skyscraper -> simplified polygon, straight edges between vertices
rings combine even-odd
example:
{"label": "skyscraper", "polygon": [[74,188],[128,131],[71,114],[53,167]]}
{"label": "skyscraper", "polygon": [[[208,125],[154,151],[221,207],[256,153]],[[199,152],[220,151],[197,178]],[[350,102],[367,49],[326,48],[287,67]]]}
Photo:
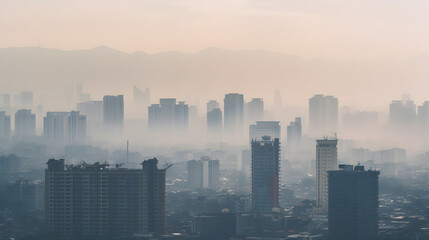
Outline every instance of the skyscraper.
{"label": "skyscraper", "polygon": [[176,98],[160,98],[160,104],[153,104],[148,107],[148,122],[149,130],[154,131],[163,132],[180,131],[187,130],[188,126],[189,116],[189,107],[185,102],[181,101],[176,105]]}
{"label": "skyscraper", "polygon": [[264,103],[262,98],[253,98],[250,102],[246,103],[246,115],[247,121],[249,124],[253,124],[257,121],[263,121],[264,119]]}
{"label": "skyscraper", "polygon": [[84,144],[86,140],[86,116],[80,115],[80,113],[75,111],[70,112],[48,112],[44,120],[44,135],[45,141],[49,144],[59,145],[66,144]]}
{"label": "skyscraper", "polygon": [[279,122],[280,121],[257,121],[256,124],[250,125],[249,128],[249,142],[252,142],[252,140],[261,140],[263,136],[269,136],[274,139],[277,138],[281,139],[281,128]]}
{"label": "skyscraper", "polygon": [[24,109],[20,109],[22,110],[18,110],[15,114],[15,136],[20,137],[34,136],[36,133],[36,118],[35,114],[31,114],[31,110]]}
{"label": "skyscraper", "polygon": [[206,107],[207,105],[207,112],[210,112],[214,109],[219,109],[220,107],[219,103],[215,100],[209,100],[211,101],[207,102]]}
{"label": "skyscraper", "polygon": [[192,189],[217,189],[219,186],[219,160],[213,160],[207,157],[203,157],[199,160],[191,160],[187,162],[187,180],[188,186]]}
{"label": "skyscraper", "polygon": [[165,230],[165,175],[166,169],[158,169],[156,158],[142,162],[142,169],[131,169],[121,168],[119,164],[114,167],[110,168],[108,164],[101,164],[97,162],[93,164],[66,165],[63,158],[59,160],[51,159],[47,163],[48,167],[45,171],[45,186],[46,198],[45,202],[47,227],[49,234],[55,239],[80,239],[97,238],[101,239],[122,238],[130,239],[133,233],[138,232],[163,234]]}
{"label": "skyscraper", "polygon": [[10,137],[11,127],[11,123],[10,116],[5,114],[7,113],[4,111],[0,111],[0,140],[4,141],[9,139]]}
{"label": "skyscraper", "polygon": [[365,171],[364,166],[360,166],[344,165],[340,165],[338,170],[328,172],[329,184],[329,211],[328,215],[329,235],[329,240],[376,240],[378,232],[378,210],[379,206],[378,197],[378,179],[380,172],[371,170]]}
{"label": "skyscraper", "polygon": [[265,136],[260,140],[254,140],[251,142],[252,160],[252,206],[254,212],[259,213],[269,213],[273,211],[273,208],[279,208],[279,192],[280,154],[280,143],[278,137],[273,140],[269,136]]}
{"label": "skyscraper", "polygon": [[103,99],[103,123],[107,130],[111,130],[115,131],[124,129],[123,128],[124,120],[124,102],[123,95],[120,95],[116,96],[104,96]]}
{"label": "skyscraper", "polygon": [[244,124],[244,99],[243,94],[234,93],[230,93],[225,95],[224,104],[224,130],[227,135],[232,136],[237,135],[241,135],[243,130]]}
{"label": "skyscraper", "polygon": [[87,102],[78,103],[77,105],[77,109],[81,114],[86,116],[87,122],[87,126],[88,134],[92,134],[101,131],[101,127],[103,122],[103,102],[101,101],[89,101]]}
{"label": "skyscraper", "polygon": [[399,126],[403,126],[408,127],[415,123],[417,119],[416,110],[416,106],[414,102],[415,101],[410,100],[408,95],[403,95],[401,100],[393,100],[389,107],[389,122],[394,125]]}
{"label": "skyscraper", "polygon": [[133,101],[134,109],[136,109],[137,117],[142,117],[146,118],[147,116],[147,112],[146,110],[149,105],[150,107],[150,90],[147,86],[144,90],[142,90],[135,86],[133,86]]}
{"label": "skyscraper", "polygon": [[317,213],[326,214],[328,210],[328,171],[335,170],[337,169],[337,139],[324,139],[320,140],[316,140],[317,144],[316,149],[316,195],[316,208],[315,210]]}
{"label": "skyscraper", "polygon": [[291,151],[295,151],[299,149],[301,144],[302,134],[302,128],[301,119],[300,117],[296,117],[294,122],[290,122],[290,124],[287,128],[287,141],[288,149]]}
{"label": "skyscraper", "polygon": [[215,108],[208,112],[207,113],[207,129],[208,133],[212,136],[216,135],[219,136],[222,134],[222,112],[219,108]]}
{"label": "skyscraper", "polygon": [[316,136],[333,134],[332,133],[337,131],[338,127],[338,99],[332,96],[316,95],[309,100],[309,122],[311,134]]}

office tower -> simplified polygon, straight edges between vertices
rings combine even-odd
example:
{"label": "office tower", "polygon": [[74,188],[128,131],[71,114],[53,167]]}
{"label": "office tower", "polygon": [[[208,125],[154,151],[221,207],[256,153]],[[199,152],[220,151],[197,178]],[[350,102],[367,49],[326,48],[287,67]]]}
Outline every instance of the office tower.
{"label": "office tower", "polygon": [[339,170],[331,171],[328,172],[329,184],[329,198],[328,229],[329,240],[376,240],[378,233],[378,210],[379,206],[378,191],[378,183],[379,171],[369,170],[365,171],[364,166],[360,166],[344,165],[340,165]]}
{"label": "office tower", "polygon": [[212,160],[207,157],[203,157],[199,160],[193,160],[187,161],[187,180],[188,186],[192,189],[217,189],[219,186],[219,177],[220,179],[219,170],[219,160]]}
{"label": "office tower", "polygon": [[5,114],[7,113],[4,111],[0,111],[0,140],[2,140],[4,141],[9,139],[10,137],[11,127],[11,123],[10,116]]}
{"label": "office tower", "polygon": [[215,108],[208,112],[207,113],[207,129],[208,133],[212,136],[216,135],[219,136],[222,134],[222,112],[219,108]]}
{"label": "office tower", "polygon": [[235,93],[225,94],[224,105],[224,130],[226,134],[232,136],[237,135],[241,135],[242,133],[244,122],[244,98],[242,94]]}
{"label": "office tower", "polygon": [[59,145],[66,144],[84,144],[86,140],[86,116],[80,115],[80,113],[75,111],[70,112],[48,112],[44,118],[44,133],[45,141],[49,144]]}
{"label": "office tower", "polygon": [[401,100],[393,100],[389,107],[389,122],[394,125],[399,126],[409,126],[415,122],[417,118],[416,111],[416,106],[412,100],[411,101],[408,95],[403,95]]}
{"label": "office tower", "polygon": [[427,129],[428,127],[429,129],[429,101],[425,101],[422,105],[423,106],[418,106],[418,118],[420,125],[421,126]]}
{"label": "office tower", "polygon": [[326,214],[328,210],[328,171],[335,170],[337,169],[337,139],[323,139],[321,140],[316,140],[317,144],[316,149],[316,195],[316,212],[322,214]]}
{"label": "office tower", "polygon": [[123,130],[124,118],[124,102],[123,95],[119,95],[117,96],[104,96],[103,99],[103,121],[104,125],[106,128],[106,130],[113,131]]}
{"label": "office tower", "polygon": [[332,96],[316,95],[309,100],[309,122],[311,134],[316,136],[333,134],[332,133],[337,131],[338,127],[338,99]]}
{"label": "office tower", "polygon": [[261,140],[252,140],[251,144],[252,158],[252,209],[257,213],[269,213],[273,211],[273,208],[279,208],[279,194],[280,152],[280,143],[278,137],[271,141],[271,137],[267,136],[263,136]]}
{"label": "office tower", "polygon": [[133,169],[121,168],[119,164],[111,168],[107,163],[103,164],[98,163],[90,164],[83,163],[78,165],[71,165],[65,164],[64,159],[56,160],[51,158],[47,163],[48,167],[45,171],[45,187],[46,197],[45,204],[47,227],[49,234],[55,239],[87,239],[91,238],[104,239],[131,239],[133,232],[164,234],[165,230],[165,175],[166,169],[159,169],[157,165],[159,161],[155,158],[142,162],[142,169]]}
{"label": "office tower", "polygon": [[187,104],[186,105],[184,101],[179,101],[177,105],[175,107],[175,126],[176,130],[184,130],[188,129],[189,113],[189,108]]}
{"label": "office tower", "polygon": [[0,94],[0,107],[6,108],[4,107],[10,107],[10,94]]}
{"label": "office tower", "polygon": [[189,110],[188,105],[181,101],[176,105],[176,98],[164,98],[160,100],[160,104],[153,104],[148,107],[148,122],[149,130],[153,131],[164,132],[169,132],[174,131],[185,130],[188,128],[189,114]]}
{"label": "office tower", "polygon": [[253,98],[250,102],[246,103],[246,115],[247,121],[249,124],[253,124],[257,121],[263,121],[264,119],[264,103],[262,98]]}
{"label": "office tower", "polygon": [[36,118],[35,114],[32,114],[31,110],[23,109],[16,111],[15,118],[15,136],[20,137],[34,136],[36,133]]}
{"label": "office tower", "polygon": [[293,152],[294,151],[296,151],[300,149],[302,137],[302,128],[301,119],[300,117],[296,117],[294,122],[290,122],[290,124],[287,128],[287,139],[288,149]]}
{"label": "office tower", "polygon": [[220,107],[219,103],[215,100],[211,100],[206,104],[207,106],[207,112],[211,112],[214,109],[220,109]]}
{"label": "office tower", "polygon": [[252,125],[249,126],[249,142],[252,142],[252,140],[261,140],[263,136],[269,136],[274,139],[277,138],[281,139],[281,130],[280,126],[279,121],[257,121],[256,124]]}
{"label": "office tower", "polygon": [[368,149],[361,148],[360,148],[353,149],[353,153],[352,151],[353,157],[353,162],[359,163],[363,163],[368,161],[373,160],[372,152]]}
{"label": "office tower", "polygon": [[77,105],[77,109],[81,114],[86,116],[87,120],[87,126],[89,135],[90,134],[96,133],[100,131],[103,121],[103,102],[101,101],[89,101],[87,102],[78,103]]}
{"label": "office tower", "polygon": [[372,155],[373,157],[374,162],[378,164],[383,163],[406,163],[407,161],[407,156],[406,149],[396,148],[391,148],[393,149],[388,149],[376,151],[374,151]]}

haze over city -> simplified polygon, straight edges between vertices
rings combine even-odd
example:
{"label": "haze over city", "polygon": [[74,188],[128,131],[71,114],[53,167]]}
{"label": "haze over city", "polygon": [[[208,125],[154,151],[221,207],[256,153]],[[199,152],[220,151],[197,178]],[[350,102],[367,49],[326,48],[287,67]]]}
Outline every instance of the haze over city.
{"label": "haze over city", "polygon": [[429,239],[429,94],[427,90],[429,86],[429,2],[418,0],[345,1],[335,0],[163,0],[18,1],[4,0],[0,2],[0,196],[0,239],[67,239],[71,240],[96,239],[313,239],[317,240],[364,239]]}

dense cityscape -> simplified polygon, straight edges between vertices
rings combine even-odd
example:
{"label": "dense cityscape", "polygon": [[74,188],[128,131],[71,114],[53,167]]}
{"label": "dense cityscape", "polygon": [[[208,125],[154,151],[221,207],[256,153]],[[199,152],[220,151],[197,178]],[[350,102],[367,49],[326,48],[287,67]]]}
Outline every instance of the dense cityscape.
{"label": "dense cityscape", "polygon": [[[425,239],[429,237],[429,226],[428,151],[410,155],[406,149],[399,147],[372,149],[370,144],[362,145],[363,141],[342,138],[339,134],[353,128],[365,131],[381,126],[377,112],[344,112],[340,117],[339,101],[335,96],[314,95],[308,101],[308,127],[302,123],[307,122],[307,115],[294,117],[285,128],[284,120],[275,117],[276,111],[283,108],[280,92],[274,94],[275,106],[266,110],[263,98],[251,98],[248,102],[242,93],[226,93],[222,104],[216,100],[209,100],[203,110],[173,98],[160,98],[159,103],[151,104],[150,89],[141,90],[134,85],[133,105],[148,109],[141,120],[148,125],[142,127],[145,135],[157,142],[165,141],[167,149],[147,147],[136,149],[126,135],[127,124],[134,124],[125,118],[124,95],[106,95],[100,100],[90,100],[90,95],[83,93],[83,86],[79,83],[73,90],[76,107],[64,112],[44,112],[44,107],[36,102],[33,92],[22,92],[16,95],[2,94],[1,99],[1,196],[0,239],[303,239]],[[417,107],[407,94],[400,100],[393,100],[389,107],[389,117],[383,125],[389,132],[404,136],[414,131],[427,133],[429,126],[429,101]],[[205,135],[204,143],[192,145],[179,143],[198,129]],[[177,143],[181,148],[167,147]]]}

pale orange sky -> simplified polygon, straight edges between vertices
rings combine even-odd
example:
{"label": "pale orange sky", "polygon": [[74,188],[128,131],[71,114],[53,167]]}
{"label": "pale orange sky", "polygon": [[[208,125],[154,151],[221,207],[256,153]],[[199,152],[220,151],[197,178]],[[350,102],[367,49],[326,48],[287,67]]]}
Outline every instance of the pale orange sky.
{"label": "pale orange sky", "polygon": [[429,29],[426,25],[429,21],[429,1],[425,0],[259,0],[74,0],[70,1],[58,0],[0,0],[0,47],[16,47],[37,46],[39,42],[41,47],[65,49],[86,49],[104,45],[127,52],[144,51],[151,53],[173,50],[188,52],[195,52],[208,47],[217,47],[236,50],[245,49],[260,49],[296,55],[309,59],[314,58],[325,58],[338,60],[351,59],[385,60],[389,59],[400,60],[429,53]]}

